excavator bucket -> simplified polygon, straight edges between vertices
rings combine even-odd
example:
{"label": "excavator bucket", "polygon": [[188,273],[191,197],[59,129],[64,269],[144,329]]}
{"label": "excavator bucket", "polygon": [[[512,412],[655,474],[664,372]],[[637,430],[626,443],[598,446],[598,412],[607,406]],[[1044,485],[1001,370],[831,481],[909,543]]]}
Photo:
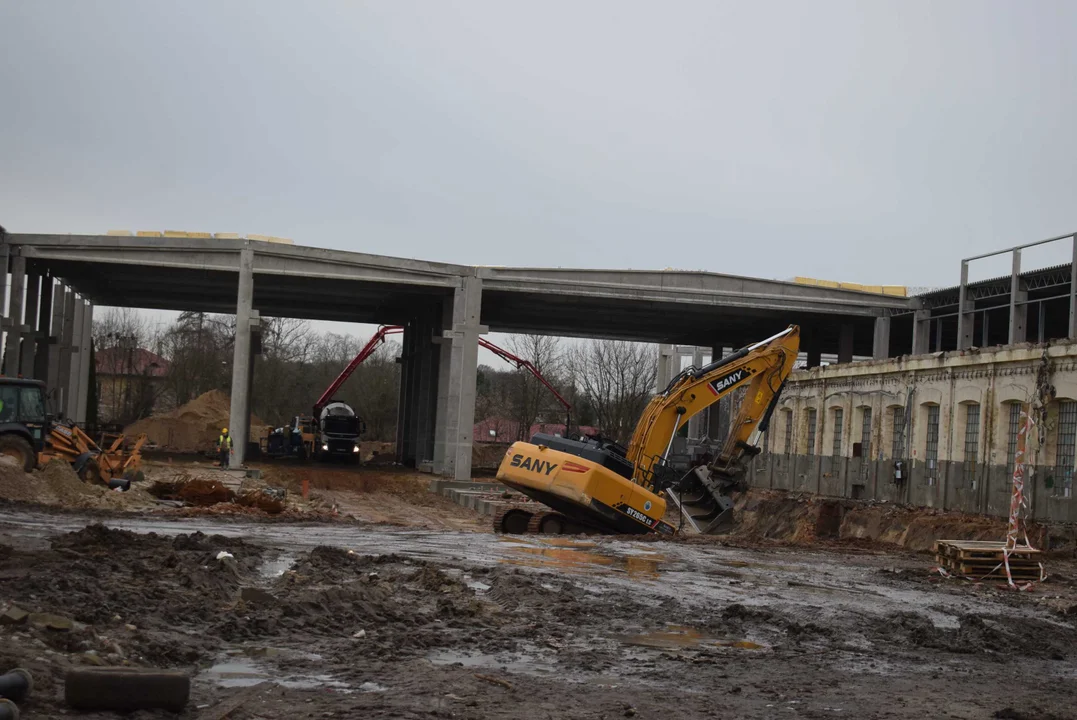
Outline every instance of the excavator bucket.
{"label": "excavator bucket", "polygon": [[688,531],[700,534],[710,534],[719,532],[726,528],[732,521],[734,501],[723,486],[728,483],[715,481],[706,465],[692,469],[679,484],[681,489],[670,488],[666,491],[673,504],[678,507]]}

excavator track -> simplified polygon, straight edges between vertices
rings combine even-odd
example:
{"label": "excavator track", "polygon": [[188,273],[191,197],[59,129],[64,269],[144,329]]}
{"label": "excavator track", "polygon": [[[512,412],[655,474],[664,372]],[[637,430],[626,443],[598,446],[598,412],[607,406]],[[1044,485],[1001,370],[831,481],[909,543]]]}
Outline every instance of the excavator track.
{"label": "excavator track", "polygon": [[535,514],[530,510],[516,506],[509,506],[501,509],[494,516],[492,524],[495,533],[504,534],[525,534],[529,531],[530,521]]}
{"label": "excavator track", "polygon": [[519,535],[526,534],[549,535],[572,535],[597,532],[596,530],[574,521],[559,512],[547,510],[537,510],[516,506],[508,506],[495,513],[492,524],[495,533]]}
{"label": "excavator track", "polygon": [[554,511],[544,511],[533,514],[528,526],[528,534],[557,535],[567,535],[588,534],[598,532],[593,528],[586,526],[572,520],[561,513]]}

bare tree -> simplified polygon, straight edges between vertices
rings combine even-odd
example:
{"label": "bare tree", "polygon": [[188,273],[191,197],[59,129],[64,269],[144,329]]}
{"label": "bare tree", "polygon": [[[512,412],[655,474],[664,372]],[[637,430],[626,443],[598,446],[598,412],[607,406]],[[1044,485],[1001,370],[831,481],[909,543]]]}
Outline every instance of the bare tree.
{"label": "bare tree", "polygon": [[212,389],[226,389],[230,384],[235,321],[233,316],[210,315],[205,313],[185,312],[180,315],[176,322],[162,333],[158,345],[158,352],[170,362],[170,369],[166,384],[176,404],[181,405]]}
{"label": "bare tree", "polygon": [[110,308],[94,322],[92,330],[96,361],[101,364],[101,372],[97,374],[98,410],[100,419],[107,422],[126,424],[149,414],[164,387],[153,374],[153,369],[145,363],[141,353],[156,345],[153,331],[147,319],[129,308]]}
{"label": "bare tree", "polygon": [[[517,423],[517,439],[526,439],[531,427],[536,421],[560,416],[560,406],[550,392],[535,376],[525,369],[517,369],[513,375],[511,399],[511,419]],[[536,335],[513,335],[508,338],[507,344],[512,353],[529,362],[555,387],[564,365],[559,341],[556,337]]]}
{"label": "bare tree", "polygon": [[628,442],[639,418],[653,394],[657,370],[657,350],[652,346],[630,342],[606,340],[591,340],[573,348],[570,355],[573,378],[580,392],[586,399],[603,434],[622,443]]}

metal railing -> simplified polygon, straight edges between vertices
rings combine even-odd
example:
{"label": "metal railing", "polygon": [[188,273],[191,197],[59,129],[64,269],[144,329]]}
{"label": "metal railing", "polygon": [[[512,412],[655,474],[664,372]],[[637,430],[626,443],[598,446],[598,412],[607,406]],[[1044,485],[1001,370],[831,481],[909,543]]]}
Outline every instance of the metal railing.
{"label": "metal railing", "polygon": [[957,349],[967,349],[973,345],[974,319],[975,308],[969,308],[969,263],[973,261],[1012,253],[1012,266],[1010,280],[1009,326],[1008,345],[1025,341],[1025,323],[1019,315],[1021,309],[1030,302],[1021,286],[1021,250],[1068,239],[1072,242],[1072,257],[1070,276],[1068,337],[1077,337],[1077,232],[1062,235],[962,259],[958,300],[958,320]]}

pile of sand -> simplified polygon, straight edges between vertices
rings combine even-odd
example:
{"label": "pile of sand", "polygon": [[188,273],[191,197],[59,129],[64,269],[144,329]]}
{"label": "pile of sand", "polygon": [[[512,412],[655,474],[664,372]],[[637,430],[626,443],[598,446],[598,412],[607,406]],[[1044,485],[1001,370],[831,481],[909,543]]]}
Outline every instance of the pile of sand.
{"label": "pile of sand", "polygon": [[[230,425],[230,396],[219,390],[212,390],[170,412],[141,420],[125,428],[125,434],[132,436],[146,433],[148,443],[179,452],[200,452],[214,449],[222,428]],[[250,421],[250,438],[255,439],[262,437],[266,431],[265,423],[252,414]]]}
{"label": "pile of sand", "polygon": [[42,469],[27,474],[9,458],[0,455],[0,499],[17,502],[87,509],[101,509],[132,510],[155,506],[155,499],[142,489],[133,487],[127,492],[117,492],[100,485],[91,485],[83,482],[68,463],[59,459],[52,460]]}

